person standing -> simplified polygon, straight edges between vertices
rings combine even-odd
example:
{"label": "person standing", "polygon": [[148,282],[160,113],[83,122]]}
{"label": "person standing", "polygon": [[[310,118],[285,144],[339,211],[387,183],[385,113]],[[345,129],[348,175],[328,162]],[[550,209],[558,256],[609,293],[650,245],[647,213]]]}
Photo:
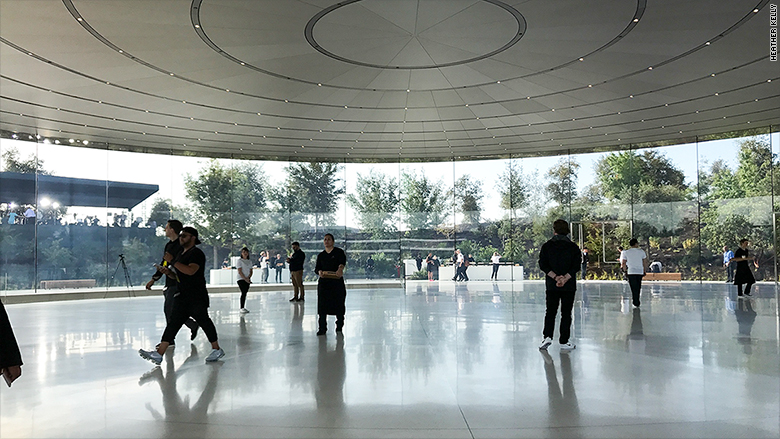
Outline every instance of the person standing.
{"label": "person standing", "polygon": [[[166,276],[159,267],[150,281],[146,285],[146,290],[151,290],[152,285],[165,275],[165,285],[163,289],[164,301],[164,313],[167,325],[170,321],[174,302],[174,298],[178,293],[178,279],[174,276]],[[177,257],[182,250],[179,240],[179,234],[183,227],[182,222],[172,219],[167,221],[164,229],[165,235],[169,240],[164,247],[163,258],[159,266],[163,268],[168,267],[168,262],[164,259],[164,255],[167,253]],[[183,323],[191,330],[191,341],[196,338],[199,326],[197,322],[190,317]],[[175,346],[172,340],[170,344],[171,348]]]}
{"label": "person standing", "polygon": [[587,270],[587,266],[589,262],[589,251],[587,247],[583,247],[582,251],[581,262],[581,279],[584,280],[586,279]]}
{"label": "person standing", "polygon": [[426,258],[425,261],[426,268],[428,279],[429,281],[433,281],[433,262],[432,253],[429,253]]}
{"label": "person standing", "polygon": [[500,261],[501,257],[498,252],[494,252],[493,256],[491,257],[492,269],[491,280],[497,280],[497,275],[500,264]]}
{"label": "person standing", "polygon": [[285,261],[281,256],[281,254],[277,253],[274,262],[274,267],[276,272],[275,276],[275,280],[278,284],[282,282],[282,272],[285,267]]}
{"label": "person standing", "polygon": [[303,302],[304,300],[305,292],[303,282],[303,269],[305,258],[306,257],[304,252],[300,250],[300,244],[296,241],[291,244],[294,253],[286,259],[289,266],[291,281],[293,285],[294,296],[289,302]]}
{"label": "person standing", "polygon": [[736,263],[736,266],[733,283],[738,286],[738,296],[743,296],[743,289],[742,285],[746,284],[744,295],[750,296],[751,285],[755,283],[754,276],[749,266],[748,261],[754,261],[754,266],[758,267],[753,256],[749,256],[748,250],[749,240],[743,238],[739,243],[739,247],[735,253],[735,257],[731,259],[731,263]]}
{"label": "person standing", "polygon": [[639,308],[640,304],[640,297],[642,277],[647,273],[647,255],[644,250],[640,249],[637,238],[632,238],[629,242],[630,248],[624,251],[621,261],[621,266],[627,274],[628,281],[632,294],[632,300],[634,308]]}
{"label": "person standing", "polygon": [[176,259],[170,252],[165,254],[164,258],[169,267],[162,267],[166,275],[175,273],[179,280],[179,292],[175,295],[171,318],[164,331],[161,342],[154,351],[139,350],[139,356],[157,365],[161,364],[163,355],[169,345],[173,342],[178,331],[188,318],[192,317],[199,323],[211,344],[212,352],[206,357],[205,362],[215,362],[226,355],[218,343],[218,335],[213,322],[208,315],[209,298],[206,286],[205,274],[206,256],[197,246],[200,242],[197,230],[192,227],[184,227],[178,237],[183,250]]}
{"label": "person standing", "polygon": [[538,263],[540,270],[545,273],[546,305],[543,333],[543,340],[539,347],[540,350],[546,350],[551,345],[558,308],[560,303],[561,318],[559,332],[559,342],[564,353],[577,347],[569,341],[572,322],[572,313],[576,289],[576,273],[580,270],[581,254],[579,247],[566,236],[570,233],[569,225],[564,219],[558,219],[553,224],[554,236],[541,246]]}
{"label": "person standing", "polygon": [[367,279],[373,279],[374,265],[375,264],[373,259],[371,255],[369,255],[366,260],[365,265],[365,271]]}
{"label": "person standing", "polygon": [[317,256],[315,271],[319,277],[317,290],[318,296],[318,330],[317,335],[324,335],[327,330],[327,315],[336,315],[336,332],[341,332],[344,324],[345,312],[346,289],[343,277],[343,273],[347,260],[345,252],[341,249],[334,246],[335,242],[333,235],[329,233],[324,236],[323,242],[325,249]]}
{"label": "person standing", "polygon": [[2,302],[0,302],[0,373],[4,377],[6,384],[10,387],[12,382],[21,376],[22,372],[21,366],[23,365],[21,354],[9,318]]}
{"label": "person standing", "polygon": [[726,283],[730,283],[733,282],[734,278],[735,265],[732,263],[732,259],[735,257],[734,252],[728,249],[728,246],[724,246],[723,249],[724,253],[723,254],[723,265],[726,271],[727,279]]}
{"label": "person standing", "polygon": [[265,284],[268,283],[269,271],[269,267],[270,263],[268,253],[267,251],[262,251],[259,258],[261,273],[261,283]]}
{"label": "person standing", "polygon": [[441,264],[440,260],[438,259],[437,255],[433,255],[432,262],[433,260],[433,279],[434,281],[439,280],[439,271]]}
{"label": "person standing", "polygon": [[253,272],[252,264],[249,255],[249,249],[245,247],[241,249],[241,257],[237,263],[237,268],[239,279],[237,282],[241,293],[240,300],[240,313],[244,314],[250,311],[245,307],[248,291],[251,283],[251,279]]}

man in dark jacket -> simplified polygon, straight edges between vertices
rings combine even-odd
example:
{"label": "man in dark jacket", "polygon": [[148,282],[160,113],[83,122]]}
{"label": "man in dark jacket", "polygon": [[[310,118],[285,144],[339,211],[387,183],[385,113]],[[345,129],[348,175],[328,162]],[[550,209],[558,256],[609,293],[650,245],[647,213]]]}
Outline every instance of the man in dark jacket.
{"label": "man in dark jacket", "polygon": [[296,241],[291,244],[294,253],[286,259],[289,266],[291,281],[293,285],[294,295],[289,301],[292,302],[305,302],[305,291],[303,283],[303,273],[304,263],[306,255],[300,248],[300,244]]}
{"label": "man in dark jacket", "polygon": [[580,270],[581,256],[580,248],[567,237],[570,232],[568,222],[558,218],[553,224],[554,236],[541,247],[539,258],[539,268],[545,274],[546,286],[546,309],[543,333],[544,341],[539,345],[539,350],[546,350],[552,343],[555,322],[559,303],[561,307],[561,316],[559,340],[563,352],[569,351],[575,348],[575,345],[569,342],[572,319],[572,312],[576,289],[576,273]]}

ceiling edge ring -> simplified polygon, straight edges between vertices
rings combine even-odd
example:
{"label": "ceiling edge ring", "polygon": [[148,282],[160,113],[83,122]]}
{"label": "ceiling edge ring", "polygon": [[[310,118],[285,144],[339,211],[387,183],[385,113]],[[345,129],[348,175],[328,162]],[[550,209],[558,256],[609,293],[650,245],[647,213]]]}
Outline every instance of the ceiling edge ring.
{"label": "ceiling edge ring", "polygon": [[481,1],[492,4],[501,8],[512,15],[517,25],[517,29],[514,36],[506,43],[500,47],[487,53],[474,57],[462,60],[438,64],[417,66],[391,65],[391,66],[368,63],[354,60],[332,53],[320,45],[314,37],[313,31],[318,21],[328,14],[348,5],[362,1],[364,0],[347,0],[335,4],[322,10],[311,18],[307,23],[304,30],[304,35],[308,43],[316,50],[324,55],[342,62],[365,67],[380,69],[420,70],[450,67],[474,62],[494,56],[510,48],[520,41],[525,33],[527,27],[527,23],[524,16],[514,8],[498,0],[481,0]]}

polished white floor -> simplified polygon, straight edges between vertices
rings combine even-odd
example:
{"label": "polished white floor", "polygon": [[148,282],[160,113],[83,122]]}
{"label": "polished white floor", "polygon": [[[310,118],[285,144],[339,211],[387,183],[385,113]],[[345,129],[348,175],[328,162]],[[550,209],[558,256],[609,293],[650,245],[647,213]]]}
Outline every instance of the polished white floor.
{"label": "polished white floor", "polygon": [[166,354],[162,367],[154,367],[137,355],[138,348],[151,348],[158,342],[164,326],[161,297],[147,297],[6,305],[24,355],[23,376],[10,388],[0,388],[0,437],[267,438],[424,438],[629,437],[780,437],[780,348],[777,292],[773,284],[760,285],[753,299],[736,299],[733,285],[691,283],[645,283],[640,310],[631,310],[627,286],[619,282],[581,282],[574,311],[574,352],[561,354],[556,341],[547,354],[538,351],[544,310],[544,290],[541,282],[455,284],[423,281],[392,289],[349,289],[344,336],[334,334],[332,316],[328,335],[316,337],[316,292],[310,291],[304,304],[289,304],[287,292],[251,293],[246,316],[238,313],[238,294],[213,294],[211,312],[227,356],[216,365],[203,362],[210,346],[202,333],[191,345],[187,328],[178,333],[177,347]]}

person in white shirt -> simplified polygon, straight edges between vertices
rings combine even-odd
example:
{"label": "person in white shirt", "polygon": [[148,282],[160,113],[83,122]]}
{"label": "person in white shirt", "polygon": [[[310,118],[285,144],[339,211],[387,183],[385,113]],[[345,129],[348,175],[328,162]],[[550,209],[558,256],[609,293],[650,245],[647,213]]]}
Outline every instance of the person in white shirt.
{"label": "person in white shirt", "polygon": [[493,256],[491,257],[491,261],[493,265],[493,269],[491,277],[491,280],[497,280],[497,275],[499,267],[501,257],[498,252],[494,252]]}
{"label": "person in white shirt", "polygon": [[627,274],[628,280],[632,293],[633,304],[635,308],[639,308],[640,304],[640,294],[642,277],[647,273],[647,255],[644,250],[640,249],[637,238],[632,238],[629,243],[631,247],[624,251],[621,256],[621,266]]}
{"label": "person in white shirt", "polygon": [[249,257],[249,249],[245,247],[241,249],[241,257],[236,264],[239,277],[238,284],[241,293],[240,300],[240,313],[244,314],[250,312],[245,307],[248,291],[251,283],[251,279],[253,272],[252,263]]}

